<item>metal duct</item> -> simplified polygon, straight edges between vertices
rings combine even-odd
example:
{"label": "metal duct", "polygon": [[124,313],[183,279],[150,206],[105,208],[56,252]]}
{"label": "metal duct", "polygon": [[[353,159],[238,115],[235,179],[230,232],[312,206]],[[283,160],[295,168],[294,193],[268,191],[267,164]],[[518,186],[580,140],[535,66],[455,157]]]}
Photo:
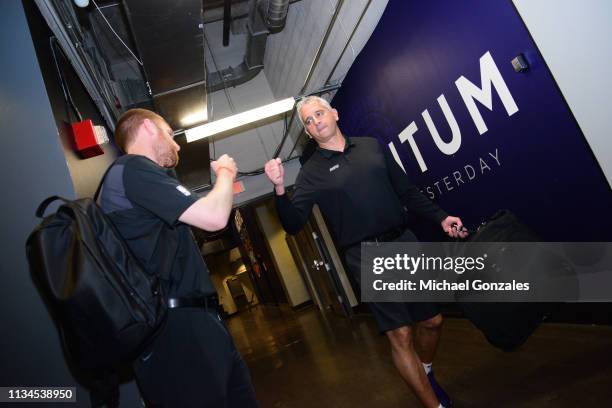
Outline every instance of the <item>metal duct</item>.
{"label": "metal duct", "polygon": [[248,31],[246,54],[243,63],[237,66],[218,71],[213,73],[209,73],[207,86],[208,92],[214,92],[222,89],[226,87],[231,87],[239,85],[248,81],[255,77],[261,70],[263,66],[267,37],[271,33],[276,33],[282,30],[284,27],[288,10],[289,0],[252,0],[250,4],[249,20],[247,25]]}
{"label": "metal duct", "polygon": [[289,5],[289,0],[268,0],[268,4],[265,21],[267,26],[270,30],[271,33],[276,33],[282,30],[285,24]]}
{"label": "metal duct", "polygon": [[[250,5],[249,6],[250,1],[245,0],[240,2],[233,2],[231,9],[231,19],[234,20],[248,17],[249,13]],[[204,18],[204,24],[210,23],[223,20],[224,9],[221,7],[216,7],[218,8],[205,9]],[[302,0],[289,0],[289,4],[292,4]]]}
{"label": "metal duct", "polygon": [[[174,129],[183,129],[206,121],[207,101],[207,93],[242,84],[255,77],[262,70],[267,37],[272,32],[278,32],[284,27],[290,0],[250,0],[246,53],[243,62],[237,66],[207,74],[204,61],[203,26],[202,0],[178,0],[170,2],[166,0],[125,0],[124,4],[139,54],[143,62],[145,73],[156,108]],[[188,123],[181,119],[198,112],[202,114],[199,121]]]}
{"label": "metal duct", "polygon": [[[205,121],[207,112],[206,73],[204,59],[202,0],[125,0],[124,4],[138,51],[142,59],[145,73],[156,108],[174,129],[178,129]],[[201,117],[189,125],[183,119],[187,116],[199,113]]]}

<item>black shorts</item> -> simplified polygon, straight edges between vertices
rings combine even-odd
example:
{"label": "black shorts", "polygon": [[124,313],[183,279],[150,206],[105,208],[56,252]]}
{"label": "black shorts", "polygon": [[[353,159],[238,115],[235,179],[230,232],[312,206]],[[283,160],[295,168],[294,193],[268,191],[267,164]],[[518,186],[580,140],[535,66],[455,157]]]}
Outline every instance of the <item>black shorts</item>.
{"label": "black shorts", "polygon": [[[409,326],[421,321],[427,320],[435,316],[441,312],[438,303],[417,302],[413,303],[405,302],[370,302],[368,304],[376,322],[379,330],[382,333],[405,326]],[[358,285],[360,285],[361,275],[361,245],[357,244],[348,248],[344,251],[345,260],[349,270]],[[417,238],[410,230],[406,230],[393,242],[416,242]]]}

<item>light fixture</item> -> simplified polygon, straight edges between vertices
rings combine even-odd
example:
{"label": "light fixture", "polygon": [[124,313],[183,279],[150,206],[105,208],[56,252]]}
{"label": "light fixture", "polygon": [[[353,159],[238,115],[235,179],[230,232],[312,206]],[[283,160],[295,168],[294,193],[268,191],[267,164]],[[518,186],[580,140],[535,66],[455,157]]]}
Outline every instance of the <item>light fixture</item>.
{"label": "light fixture", "polygon": [[292,110],[295,103],[295,99],[292,97],[286,99],[256,108],[218,120],[199,126],[185,130],[185,134],[187,143],[191,142],[249,124]]}
{"label": "light fixture", "polygon": [[207,120],[208,116],[207,111],[206,109],[202,109],[197,111],[196,111],[184,116],[180,120],[181,125],[184,126],[189,126],[199,122],[203,122]]}

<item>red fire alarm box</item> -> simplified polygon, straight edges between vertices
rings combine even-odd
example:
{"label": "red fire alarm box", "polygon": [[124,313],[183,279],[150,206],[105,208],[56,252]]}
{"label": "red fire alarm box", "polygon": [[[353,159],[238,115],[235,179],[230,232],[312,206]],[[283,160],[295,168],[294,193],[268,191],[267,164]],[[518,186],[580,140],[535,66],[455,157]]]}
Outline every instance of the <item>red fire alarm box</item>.
{"label": "red fire alarm box", "polygon": [[99,132],[93,124],[89,118],[80,122],[71,124],[76,148],[79,155],[83,158],[88,158],[104,154],[103,150],[100,146],[103,142],[96,133]]}

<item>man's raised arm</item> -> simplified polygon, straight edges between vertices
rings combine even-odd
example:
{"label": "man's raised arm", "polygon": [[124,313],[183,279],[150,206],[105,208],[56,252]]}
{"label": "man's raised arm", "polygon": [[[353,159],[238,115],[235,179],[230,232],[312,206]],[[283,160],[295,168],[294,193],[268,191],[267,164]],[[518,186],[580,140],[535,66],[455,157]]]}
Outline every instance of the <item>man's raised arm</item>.
{"label": "man's raised arm", "polygon": [[311,195],[304,192],[298,186],[292,200],[287,196],[284,185],[284,169],[280,157],[267,162],[265,166],[265,172],[267,176],[274,185],[276,209],[280,220],[285,231],[290,234],[295,234],[301,230],[309,218],[314,202]]}
{"label": "man's raised arm", "polygon": [[237,167],[235,161],[229,156],[224,154],[218,160],[211,162],[211,168],[215,173],[217,177],[214,187],[206,196],[201,198],[184,211],[179,220],[185,223],[207,231],[216,231],[224,228],[227,224],[232,207],[233,201],[233,183],[237,173]]}

